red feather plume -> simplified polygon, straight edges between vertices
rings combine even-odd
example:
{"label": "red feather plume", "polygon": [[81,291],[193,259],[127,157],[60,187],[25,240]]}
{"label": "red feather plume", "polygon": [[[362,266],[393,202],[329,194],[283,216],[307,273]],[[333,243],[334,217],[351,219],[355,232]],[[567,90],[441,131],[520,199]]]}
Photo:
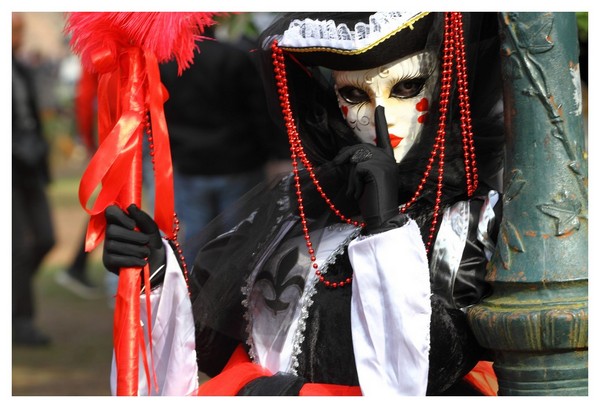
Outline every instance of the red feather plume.
{"label": "red feather plume", "polygon": [[[215,24],[214,17],[225,13],[207,12],[79,12],[70,14],[65,28],[66,32],[71,34],[70,44],[73,51],[80,56],[84,67],[92,72],[96,72],[99,67],[93,60],[97,50],[112,50],[111,57],[106,60],[106,65],[114,64],[118,49],[124,47],[133,46],[153,52],[159,63],[175,58],[178,64],[180,73],[192,63],[196,42],[201,36],[205,28]],[[103,69],[111,69],[108,65]]]}

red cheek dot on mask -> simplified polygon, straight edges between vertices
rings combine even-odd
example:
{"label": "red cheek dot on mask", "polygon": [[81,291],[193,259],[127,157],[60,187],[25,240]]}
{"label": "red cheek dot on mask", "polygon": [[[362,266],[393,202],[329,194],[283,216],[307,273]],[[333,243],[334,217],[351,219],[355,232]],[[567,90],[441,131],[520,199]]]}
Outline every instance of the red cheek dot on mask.
{"label": "red cheek dot on mask", "polygon": [[341,109],[344,116],[345,117],[347,116],[348,112],[348,107],[346,106],[342,106]]}
{"label": "red cheek dot on mask", "polygon": [[424,114],[420,116],[419,116],[417,120],[418,120],[418,123],[423,124],[426,120],[428,116],[428,114]]}
{"label": "red cheek dot on mask", "polygon": [[422,112],[424,112],[428,110],[429,106],[428,99],[426,98],[422,98],[416,105],[416,107],[417,111]]}

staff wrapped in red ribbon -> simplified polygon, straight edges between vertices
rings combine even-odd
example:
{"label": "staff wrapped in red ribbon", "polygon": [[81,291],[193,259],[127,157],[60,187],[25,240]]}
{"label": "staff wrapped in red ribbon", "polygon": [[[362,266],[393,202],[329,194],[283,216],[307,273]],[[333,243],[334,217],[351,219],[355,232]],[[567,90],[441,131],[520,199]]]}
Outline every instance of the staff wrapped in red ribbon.
{"label": "staff wrapped in red ribbon", "polygon": [[[160,80],[158,64],[176,58],[180,73],[192,63],[196,43],[205,27],[215,24],[213,17],[218,13],[200,12],[76,12],[68,14],[65,32],[71,36],[70,43],[73,52],[80,56],[83,68],[98,74],[98,149],[90,161],[80,181],[79,198],[81,205],[90,216],[86,239],[86,251],[92,251],[104,238],[105,227],[104,210],[113,203],[124,209],[133,203],[141,208],[142,162],[142,142],[145,131],[149,136],[154,170],[155,198],[154,219],[166,238],[173,239],[175,232],[174,200],[171,156],[166,122],[163,107],[168,95]],[[115,306],[114,327],[114,343],[117,368],[117,395],[138,395],[138,364],[140,351],[144,351],[139,315],[140,270],[136,268],[123,268],[120,272]]]}

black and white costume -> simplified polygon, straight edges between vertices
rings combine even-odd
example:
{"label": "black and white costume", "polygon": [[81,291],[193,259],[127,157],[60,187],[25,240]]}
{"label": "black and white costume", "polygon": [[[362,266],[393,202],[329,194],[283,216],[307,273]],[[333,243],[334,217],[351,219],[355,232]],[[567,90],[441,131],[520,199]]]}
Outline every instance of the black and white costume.
{"label": "black and white costume", "polygon": [[[198,369],[218,379],[234,351],[241,347],[264,372],[237,388],[237,395],[299,395],[307,383],[358,386],[362,395],[440,395],[455,393],[462,377],[480,360],[490,357],[480,348],[469,329],[465,310],[488,294],[485,268],[493,249],[500,216],[500,185],[494,180],[502,169],[503,131],[495,15],[463,13],[469,71],[473,124],[479,169],[479,187],[470,198],[465,191],[457,101],[451,97],[442,206],[431,248],[426,249],[435,195],[435,181],[426,183],[423,193],[405,213],[400,211],[415,191],[430,154],[438,118],[439,84],[435,87],[428,118],[417,140],[398,165],[398,214],[386,220],[374,233],[340,220],[318,194],[306,168],[299,170],[305,214],[316,261],[309,257],[292,174],[272,186],[258,189],[245,197],[236,210],[246,215],[234,229],[218,237],[211,236],[209,228],[189,276],[190,301],[181,268],[168,243],[164,283],[152,289],[153,349],[161,395],[204,395],[196,376]],[[262,37],[266,55],[274,38],[286,52],[289,92],[300,136],[321,187],[344,216],[362,221],[361,204],[347,195],[352,164],[334,162],[341,148],[360,143],[340,116],[327,69],[349,70],[348,66],[338,66],[340,53],[327,51],[338,45],[325,45],[304,32],[308,52],[299,44],[286,46],[284,33],[309,19],[327,21],[334,27],[341,22],[371,21],[371,27],[397,24],[397,13],[295,13],[281,17]],[[422,49],[441,50],[444,13],[425,13],[404,29],[386,32],[369,48],[373,58],[351,60],[356,67],[378,66]],[[333,289],[324,285],[312,265],[315,261],[327,281],[352,283]],[[146,384],[145,372],[140,371],[140,384]]]}

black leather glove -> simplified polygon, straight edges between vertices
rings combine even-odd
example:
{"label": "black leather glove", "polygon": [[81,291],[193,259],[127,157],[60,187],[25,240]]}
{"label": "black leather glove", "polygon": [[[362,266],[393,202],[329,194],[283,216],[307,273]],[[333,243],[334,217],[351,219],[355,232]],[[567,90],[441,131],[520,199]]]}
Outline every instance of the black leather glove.
{"label": "black leather glove", "polygon": [[369,144],[359,144],[343,148],[334,159],[335,165],[350,164],[347,195],[357,200],[366,225],[365,232],[371,234],[382,232],[405,224],[408,218],[398,210],[398,171],[387,129],[383,107],[377,106],[375,116],[377,139],[376,146]]}
{"label": "black leather glove", "polygon": [[103,262],[106,269],[118,275],[121,267],[144,267],[148,262],[151,278],[151,287],[158,285],[164,278],[166,259],[166,252],[162,242],[160,233],[157,225],[151,217],[132,203],[127,209],[127,214],[116,205],[107,207],[105,211],[106,223],[106,229],[103,253]]}

